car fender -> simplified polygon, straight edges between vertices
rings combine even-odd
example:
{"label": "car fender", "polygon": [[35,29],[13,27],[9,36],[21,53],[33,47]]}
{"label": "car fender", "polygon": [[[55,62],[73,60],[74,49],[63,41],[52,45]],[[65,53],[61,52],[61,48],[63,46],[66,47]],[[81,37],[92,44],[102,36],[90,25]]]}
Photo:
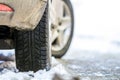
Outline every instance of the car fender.
{"label": "car fender", "polygon": [[6,12],[0,11],[0,25],[5,25],[11,28],[14,28],[18,30],[31,30],[35,29],[35,28],[39,22],[42,17],[43,14],[48,0],[0,0],[0,4],[5,4],[11,7],[12,9],[13,7],[14,12]]}

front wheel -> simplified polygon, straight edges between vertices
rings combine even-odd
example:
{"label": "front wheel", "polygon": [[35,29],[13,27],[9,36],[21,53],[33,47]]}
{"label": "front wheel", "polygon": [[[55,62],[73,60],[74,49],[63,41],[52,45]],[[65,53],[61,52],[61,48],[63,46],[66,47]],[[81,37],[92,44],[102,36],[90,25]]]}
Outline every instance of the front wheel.
{"label": "front wheel", "polygon": [[67,51],[71,43],[72,37],[73,37],[74,21],[73,9],[71,4],[70,0],[51,0],[50,5],[50,22],[52,34],[52,55],[56,57],[57,58],[61,58]]}

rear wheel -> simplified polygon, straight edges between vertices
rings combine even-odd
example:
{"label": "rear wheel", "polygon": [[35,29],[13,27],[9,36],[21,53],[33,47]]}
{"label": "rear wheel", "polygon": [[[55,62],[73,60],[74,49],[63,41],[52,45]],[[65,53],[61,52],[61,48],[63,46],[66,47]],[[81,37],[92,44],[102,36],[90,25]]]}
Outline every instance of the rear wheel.
{"label": "rear wheel", "polygon": [[17,68],[21,71],[36,71],[40,69],[44,69],[49,70],[50,66],[50,56],[49,47],[50,49],[49,44],[49,35],[48,20],[48,9],[47,7],[42,18],[36,28],[32,31],[17,31],[16,29],[15,34],[15,44],[16,48],[15,46],[16,58],[16,64]]}
{"label": "rear wheel", "polygon": [[51,0],[50,5],[50,22],[52,34],[52,41],[51,39],[52,43],[52,47],[51,45],[52,51],[52,55],[56,57],[57,58],[59,58],[63,56],[67,51],[71,43],[72,38],[73,34],[74,20],[72,5],[71,6],[70,0]]}

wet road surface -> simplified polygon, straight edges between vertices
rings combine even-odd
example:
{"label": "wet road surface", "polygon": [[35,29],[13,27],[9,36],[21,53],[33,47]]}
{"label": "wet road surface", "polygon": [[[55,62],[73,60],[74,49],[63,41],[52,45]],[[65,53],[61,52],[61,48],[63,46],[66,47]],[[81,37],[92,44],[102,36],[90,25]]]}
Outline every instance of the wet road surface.
{"label": "wet road surface", "polygon": [[[93,57],[93,55],[97,57],[90,58],[92,57],[83,58],[85,57],[81,58],[83,57],[78,58],[74,57],[73,59],[65,59],[59,60],[65,67],[68,72],[69,73],[76,76],[79,76],[81,80],[120,80],[120,56],[117,54],[113,55],[115,54],[107,54],[103,55],[102,53],[102,55],[98,54],[98,55],[93,53],[92,55]],[[89,54],[87,53],[83,53],[87,56],[86,54]],[[81,54],[77,55],[80,56],[80,55]]]}

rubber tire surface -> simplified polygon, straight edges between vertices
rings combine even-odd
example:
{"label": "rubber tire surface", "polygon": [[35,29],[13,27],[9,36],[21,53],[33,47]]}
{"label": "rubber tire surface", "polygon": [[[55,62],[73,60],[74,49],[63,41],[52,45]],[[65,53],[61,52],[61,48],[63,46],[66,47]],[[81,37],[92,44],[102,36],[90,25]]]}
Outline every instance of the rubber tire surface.
{"label": "rubber tire surface", "polygon": [[60,58],[65,55],[69,48],[72,40],[74,29],[74,15],[72,5],[70,1],[71,0],[63,0],[68,6],[71,13],[71,20],[72,18],[71,23],[72,23],[71,28],[72,26],[70,37],[67,43],[62,50],[58,51],[53,51],[52,49],[52,56],[57,57],[55,58]]}
{"label": "rubber tire surface", "polygon": [[35,71],[35,72],[39,70],[40,69],[44,69],[49,70],[50,66],[50,62],[49,58],[50,60],[49,47],[49,35],[48,20],[48,5],[44,13],[42,18],[39,23],[35,29],[36,30],[30,31],[17,31],[16,29],[15,34],[15,44],[16,60],[16,65],[18,70],[23,72],[26,71]]}

